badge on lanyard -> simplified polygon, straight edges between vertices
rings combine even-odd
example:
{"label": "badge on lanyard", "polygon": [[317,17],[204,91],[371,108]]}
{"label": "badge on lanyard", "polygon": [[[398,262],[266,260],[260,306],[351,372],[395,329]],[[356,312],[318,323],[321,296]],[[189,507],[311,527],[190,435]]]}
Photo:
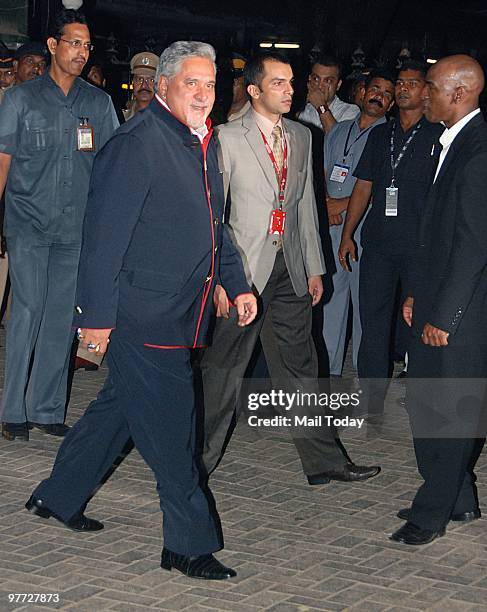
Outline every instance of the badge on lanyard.
{"label": "badge on lanyard", "polygon": [[282,236],[284,233],[285,226],[286,212],[281,209],[274,209],[271,214],[268,233],[272,235],[278,235]]}
{"label": "badge on lanyard", "polygon": [[77,129],[77,151],[95,151],[94,138],[94,133],[93,128],[88,122],[88,118],[80,118],[80,123]]}
{"label": "badge on lanyard", "polygon": [[395,173],[409,146],[417,133],[421,127],[421,123],[418,123],[409,137],[403,146],[396,160],[394,160],[395,142],[395,119],[391,119],[391,123],[390,152],[390,160],[392,175],[391,187],[386,188],[386,195],[385,217],[398,217],[398,188],[394,186],[395,180]]}
{"label": "badge on lanyard", "polygon": [[288,155],[288,151],[287,142],[285,141],[282,170],[279,168],[272,150],[269,145],[262,131],[261,133],[266,150],[269,156],[274,168],[279,187],[279,194],[278,198],[279,204],[279,208],[273,210],[271,214],[268,230],[268,235],[276,235],[283,236],[285,227],[286,212],[283,209],[287,179],[288,165],[287,161]]}
{"label": "badge on lanyard", "polygon": [[333,167],[330,178],[330,180],[336,182],[340,183],[344,183],[350,171],[350,167],[345,165],[335,164]]}
{"label": "badge on lanyard", "polygon": [[398,214],[398,188],[391,185],[390,187],[386,188],[386,201],[385,216],[392,216],[396,217]]}

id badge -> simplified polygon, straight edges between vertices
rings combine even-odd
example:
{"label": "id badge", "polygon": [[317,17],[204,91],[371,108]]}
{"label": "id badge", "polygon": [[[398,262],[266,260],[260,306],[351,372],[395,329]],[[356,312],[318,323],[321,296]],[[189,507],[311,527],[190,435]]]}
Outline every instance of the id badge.
{"label": "id badge", "polygon": [[268,234],[273,235],[278,235],[282,236],[284,233],[285,226],[286,212],[280,209],[273,209],[270,219]]}
{"label": "id badge", "polygon": [[394,216],[394,217],[398,215],[398,187],[390,187],[386,188],[386,199],[385,216]]}
{"label": "id badge", "polygon": [[333,167],[330,178],[330,180],[336,182],[340,183],[344,183],[350,171],[350,167],[344,165],[336,164]]}
{"label": "id badge", "polygon": [[94,134],[93,127],[87,124],[84,124],[77,127],[77,150],[82,151],[95,151],[94,140]]}

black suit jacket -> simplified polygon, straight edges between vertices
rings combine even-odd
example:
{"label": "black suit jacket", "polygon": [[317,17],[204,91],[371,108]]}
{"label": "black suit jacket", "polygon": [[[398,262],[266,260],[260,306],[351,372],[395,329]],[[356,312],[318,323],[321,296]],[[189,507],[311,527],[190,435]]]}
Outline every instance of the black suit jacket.
{"label": "black suit jacket", "polygon": [[449,346],[472,345],[487,345],[487,125],[480,114],[470,120],[453,141],[435,182],[430,188],[419,232],[419,243],[412,294],[414,298],[413,321],[413,334],[419,337],[426,322],[450,333]]}
{"label": "black suit jacket", "polygon": [[250,292],[239,255],[222,223],[224,201],[222,176],[219,170],[215,146],[210,133],[202,145],[194,134],[154,99],[150,106],[121,127],[95,158],[85,219],[78,280],[76,326],[91,328],[115,328],[113,334],[132,342],[163,348],[194,347],[206,344],[208,326],[213,310],[212,295],[215,282],[221,282],[232,301],[238,294]]}

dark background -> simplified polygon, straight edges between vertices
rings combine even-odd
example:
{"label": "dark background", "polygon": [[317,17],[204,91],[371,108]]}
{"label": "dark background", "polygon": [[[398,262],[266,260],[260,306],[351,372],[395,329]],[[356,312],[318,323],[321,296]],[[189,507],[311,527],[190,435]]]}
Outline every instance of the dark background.
{"label": "dark background", "polygon": [[[487,2],[483,0],[413,0],[244,0],[240,3],[223,2],[215,0],[181,0],[177,2],[158,0],[85,0],[81,10],[88,16],[96,55],[107,61],[108,92],[118,99],[126,95],[121,88],[121,83],[128,80],[128,63],[133,54],[142,50],[151,50],[158,54],[170,43],[179,39],[196,39],[213,43],[221,57],[234,50],[249,55],[258,50],[260,41],[288,41],[300,43],[300,49],[287,52],[299,79],[307,73],[310,55],[319,51],[333,51],[344,61],[347,75],[353,70],[352,55],[359,45],[365,54],[364,63],[368,69],[377,61],[395,66],[401,49],[407,47],[415,58],[436,58],[459,52],[470,53],[485,66],[487,62]],[[32,39],[45,38],[49,17],[61,7],[61,0],[29,0],[28,32]]]}

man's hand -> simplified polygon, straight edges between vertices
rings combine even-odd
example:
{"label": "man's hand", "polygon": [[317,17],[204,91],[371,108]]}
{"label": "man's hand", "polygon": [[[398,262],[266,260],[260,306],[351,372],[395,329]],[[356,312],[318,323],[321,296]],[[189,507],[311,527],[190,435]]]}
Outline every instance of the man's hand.
{"label": "man's hand", "polygon": [[402,312],[403,318],[406,324],[410,327],[412,326],[413,307],[414,303],[414,298],[410,296],[405,299],[402,308]]}
{"label": "man's hand", "polygon": [[257,314],[257,301],[255,295],[248,293],[250,294],[243,294],[236,297],[234,301],[234,304],[237,309],[238,317],[238,325],[243,327],[249,325],[255,318]]}
{"label": "man's hand", "polygon": [[347,256],[350,256],[350,259],[355,262],[357,261],[357,253],[356,246],[352,239],[347,237],[342,237],[342,238],[338,252],[338,256],[340,264],[345,271],[351,272],[351,269],[349,265],[347,260]]}
{"label": "man's hand", "polygon": [[226,292],[221,285],[217,284],[215,288],[213,296],[213,300],[217,317],[229,318],[229,301]]}
{"label": "man's hand", "polygon": [[328,215],[328,221],[330,226],[335,226],[342,225],[343,223],[343,218],[341,214],[337,214],[339,215]]}
{"label": "man's hand", "polygon": [[326,197],[326,203],[329,216],[334,216],[339,215],[343,212],[347,210],[348,205],[349,201],[349,198],[336,198]]}
{"label": "man's hand", "polygon": [[308,91],[308,102],[311,103],[317,110],[321,106],[327,107],[327,92],[323,92],[311,82]]}
{"label": "man's hand", "polygon": [[320,301],[323,294],[323,287],[322,280],[321,276],[313,276],[308,279],[308,290],[312,298],[312,306],[314,307]]}
{"label": "man's hand", "polygon": [[439,347],[448,345],[449,332],[446,332],[426,322],[421,335],[422,342],[426,345]]}
{"label": "man's hand", "polygon": [[98,354],[104,354],[107,350],[110,336],[112,329],[93,329],[83,328],[79,331],[78,336],[79,342],[81,346],[91,352]]}

